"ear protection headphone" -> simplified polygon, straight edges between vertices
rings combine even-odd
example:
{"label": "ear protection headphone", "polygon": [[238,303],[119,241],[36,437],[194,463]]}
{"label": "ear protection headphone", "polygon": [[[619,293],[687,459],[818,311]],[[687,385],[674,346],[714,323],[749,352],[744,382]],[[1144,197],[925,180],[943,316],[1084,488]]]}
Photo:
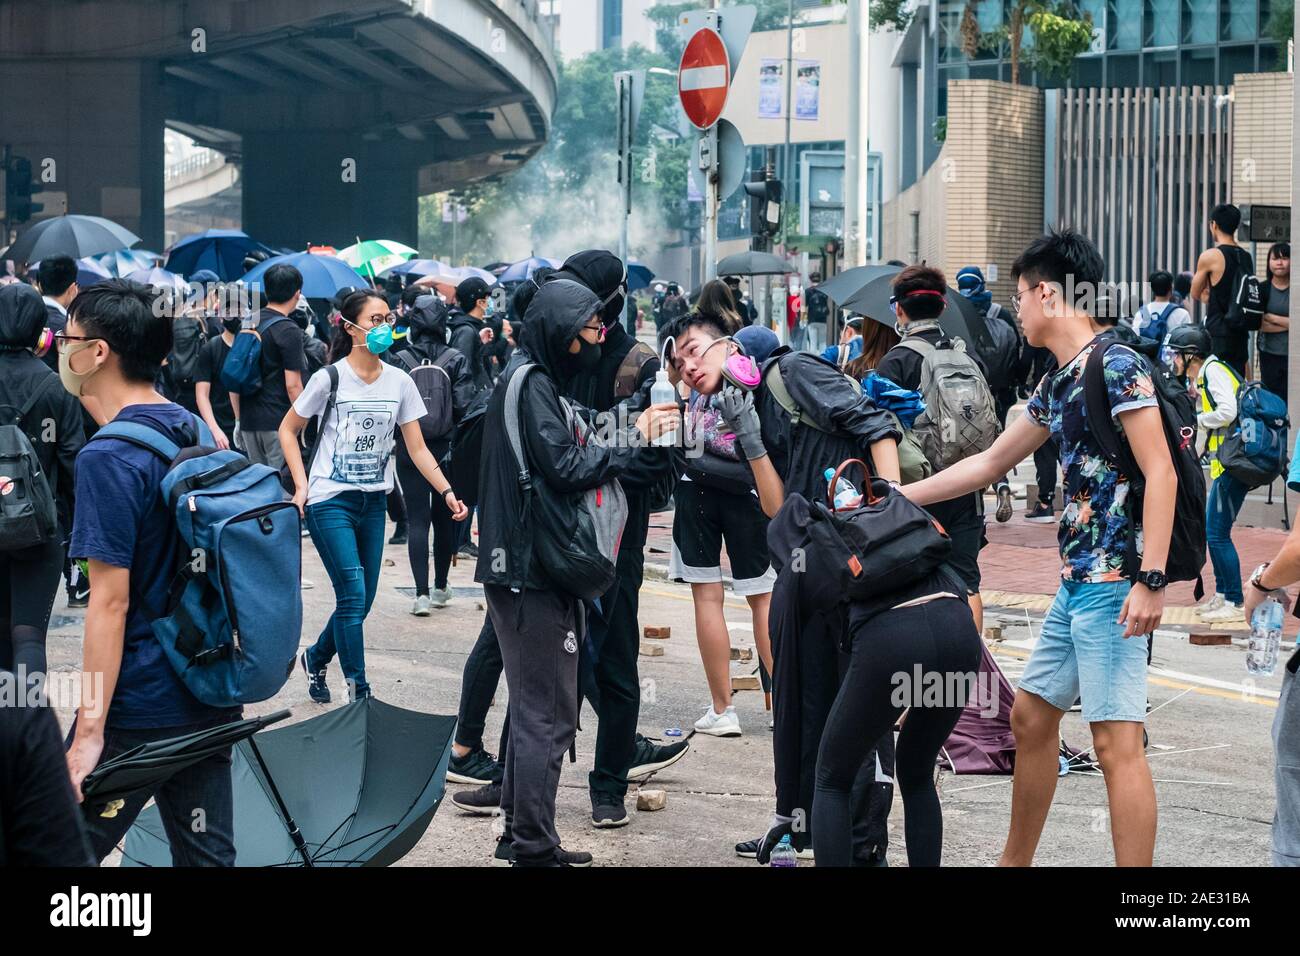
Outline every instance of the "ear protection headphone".
{"label": "ear protection headphone", "polygon": [[45,356],[53,345],[55,340],[54,333],[50,328],[46,327],[41,330],[36,343],[32,351],[36,357],[40,358]]}

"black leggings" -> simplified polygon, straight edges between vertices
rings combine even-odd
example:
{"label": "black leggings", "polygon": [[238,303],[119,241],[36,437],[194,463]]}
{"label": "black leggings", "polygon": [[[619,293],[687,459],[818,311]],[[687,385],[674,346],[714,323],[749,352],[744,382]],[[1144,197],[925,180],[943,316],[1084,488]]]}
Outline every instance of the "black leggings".
{"label": "black leggings", "polygon": [[20,551],[0,553],[0,669],[16,672],[21,666],[27,675],[42,674],[46,671],[46,635],[54,598],[58,590],[64,564],[64,548],[57,534],[51,542]]}
{"label": "black leggings", "polygon": [[[904,806],[906,847],[910,866],[938,866],[942,849],[942,813],[933,782],[937,754],[957,723],[965,701],[953,688],[974,690],[980,659],[980,642],[969,607],[958,599],[940,598],[923,605],[883,612],[860,625],[853,631],[850,663],[822,733],[817,765],[812,834],[818,866],[848,866],[852,864],[852,786],[865,757],[877,740],[891,729],[906,708],[898,704],[911,705],[896,746],[895,771]],[[926,691],[937,683],[942,689],[937,703]],[[915,686],[919,667],[920,687]]]}
{"label": "black leggings", "polygon": [[458,544],[458,528],[444,500],[426,480],[413,463],[399,457],[397,463],[398,478],[402,488],[408,527],[408,554],[417,594],[426,596],[429,592],[429,535],[432,528],[435,588],[447,588],[449,568]]}

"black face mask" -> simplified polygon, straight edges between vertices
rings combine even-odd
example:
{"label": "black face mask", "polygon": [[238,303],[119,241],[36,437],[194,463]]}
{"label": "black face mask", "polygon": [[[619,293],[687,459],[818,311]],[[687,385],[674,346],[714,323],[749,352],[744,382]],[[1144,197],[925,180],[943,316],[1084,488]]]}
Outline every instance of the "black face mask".
{"label": "black face mask", "polygon": [[242,324],[242,319],[238,317],[228,317],[222,319],[222,325],[225,330],[233,334],[237,334],[241,330]]}
{"label": "black face mask", "polygon": [[593,344],[579,337],[580,350],[577,354],[569,352],[566,356],[569,372],[574,375],[593,370],[599,365],[601,354],[601,347],[599,343]]}

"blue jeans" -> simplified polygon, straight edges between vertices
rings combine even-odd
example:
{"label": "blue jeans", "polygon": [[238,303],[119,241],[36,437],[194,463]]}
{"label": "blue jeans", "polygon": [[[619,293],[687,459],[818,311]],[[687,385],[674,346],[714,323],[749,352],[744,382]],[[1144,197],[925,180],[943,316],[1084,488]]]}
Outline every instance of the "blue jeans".
{"label": "blue jeans", "polygon": [[[101,862],[123,838],[151,796],[155,799],[171,850],[173,867],[233,867],[235,863],[231,749],[227,748],[175,774],[155,790],[139,790],[127,796],[124,805],[111,817],[103,816],[102,806],[83,805],[86,827],[95,860]],[[237,713],[194,724],[167,728],[106,728],[101,763],[147,743],[185,735],[241,718]],[[75,734],[75,720],[65,743],[70,746]],[[200,818],[203,825],[195,827]]]}
{"label": "blue jeans", "polygon": [[1226,601],[1240,605],[1244,601],[1239,557],[1231,539],[1231,528],[1246,496],[1247,487],[1225,472],[1212,482],[1207,499],[1207,545],[1216,583],[1215,591],[1225,596]]}
{"label": "blue jeans", "polygon": [[312,670],[323,668],[337,655],[345,677],[355,697],[368,691],[364,660],[363,623],[376,594],[385,540],[386,503],[384,492],[347,491],[321,502],[306,506],[305,513],[308,529],[332,583],[336,598],[336,607],[315,644],[307,650],[307,663]]}

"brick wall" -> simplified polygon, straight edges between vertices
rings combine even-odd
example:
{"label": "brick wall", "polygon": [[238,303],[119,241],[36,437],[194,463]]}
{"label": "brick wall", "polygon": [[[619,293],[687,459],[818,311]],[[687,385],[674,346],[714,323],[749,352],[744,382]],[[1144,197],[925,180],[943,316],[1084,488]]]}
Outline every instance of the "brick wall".
{"label": "brick wall", "polygon": [[[1292,190],[1293,124],[1293,76],[1289,73],[1265,73],[1261,74],[1238,74],[1234,83],[1232,200],[1234,204],[1254,203],[1273,205],[1290,205]],[[1260,244],[1257,248],[1256,267],[1262,277],[1265,273],[1268,245]]]}

